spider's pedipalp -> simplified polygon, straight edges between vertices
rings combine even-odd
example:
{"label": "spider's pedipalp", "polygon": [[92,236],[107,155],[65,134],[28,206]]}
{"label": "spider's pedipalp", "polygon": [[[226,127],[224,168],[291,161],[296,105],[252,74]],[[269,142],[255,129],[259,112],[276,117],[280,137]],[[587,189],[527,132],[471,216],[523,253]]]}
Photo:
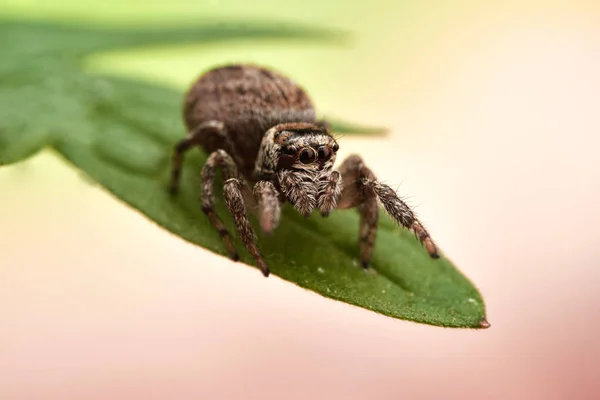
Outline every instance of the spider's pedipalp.
{"label": "spider's pedipalp", "polygon": [[253,190],[258,206],[259,217],[261,228],[265,233],[269,234],[278,226],[281,214],[281,207],[279,197],[279,193],[273,183],[269,181],[258,181],[255,185]]}
{"label": "spider's pedipalp", "polygon": [[317,186],[314,181],[314,174],[308,172],[300,171],[284,170],[277,173],[279,187],[285,196],[293,205],[296,210],[305,217],[309,217],[311,213],[316,206],[317,202]]}
{"label": "spider's pedipalp", "polygon": [[342,181],[340,172],[336,171],[332,171],[319,180],[317,206],[321,212],[322,216],[327,217],[336,207],[337,201],[342,192]]}

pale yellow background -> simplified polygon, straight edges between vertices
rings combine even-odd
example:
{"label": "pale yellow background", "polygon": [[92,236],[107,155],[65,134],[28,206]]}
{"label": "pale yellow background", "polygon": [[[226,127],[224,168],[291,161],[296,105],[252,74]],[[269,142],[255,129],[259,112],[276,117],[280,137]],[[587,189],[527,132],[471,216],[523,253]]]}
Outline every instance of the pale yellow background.
{"label": "pale yellow background", "polygon": [[355,48],[273,42],[147,50],[100,55],[88,61],[89,68],[126,74],[184,88],[202,68],[228,61],[255,61],[278,67],[306,86],[321,110],[362,122],[391,126],[392,136],[382,139],[343,138],[341,156],[360,151],[383,180],[395,186],[415,207],[446,254],[477,284],[486,300],[491,328],[485,331],[448,330],[390,319],[304,291],[273,276],[265,280],[256,269],[231,262],[170,235],[102,190],[89,184],[71,167],[47,151],[22,164],[0,169],[0,399],[592,399],[600,397],[600,224],[600,7],[596,1],[450,2],[286,2],[235,2],[149,1],[137,12],[132,2],[86,2],[66,4],[9,0],[3,7],[5,14],[122,23],[212,15],[262,16],[327,24],[356,32]]}

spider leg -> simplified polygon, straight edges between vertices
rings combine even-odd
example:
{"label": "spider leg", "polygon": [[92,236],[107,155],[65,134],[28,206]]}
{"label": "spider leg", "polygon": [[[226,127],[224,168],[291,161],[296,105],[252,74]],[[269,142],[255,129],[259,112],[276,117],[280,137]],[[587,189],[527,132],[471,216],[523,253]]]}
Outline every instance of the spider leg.
{"label": "spider leg", "polygon": [[179,187],[180,177],[184,154],[191,148],[195,146],[202,146],[212,151],[218,149],[223,149],[234,158],[239,165],[240,160],[238,156],[233,143],[226,131],[222,122],[213,120],[199,124],[195,129],[191,130],[187,136],[181,140],[175,145],[173,150],[171,176],[169,190],[171,194],[177,194]]}
{"label": "spider leg", "polygon": [[269,276],[269,270],[257,246],[254,232],[247,216],[246,205],[244,199],[244,191],[250,191],[249,186],[239,174],[237,167],[232,157],[223,150],[217,150],[210,155],[202,170],[201,176],[202,184],[202,209],[223,239],[231,258],[238,261],[239,257],[235,250],[231,236],[214,210],[214,196],[213,189],[216,169],[221,168],[224,181],[224,194],[226,206],[234,219],[237,232],[264,275]]}
{"label": "spider leg", "polygon": [[340,172],[342,175],[343,189],[337,205],[338,209],[358,208],[360,216],[359,241],[361,264],[363,268],[368,268],[372,254],[377,231],[378,213],[377,197],[373,196],[365,196],[362,183],[362,179],[370,177],[374,179],[374,174],[363,163],[362,159],[358,156],[350,156],[340,165]]}
{"label": "spider leg", "polygon": [[362,267],[367,268],[371,258],[376,235],[378,216],[378,210],[377,199],[381,202],[387,212],[396,222],[413,231],[419,240],[425,247],[432,258],[439,258],[437,249],[429,234],[408,206],[398,196],[392,188],[379,182],[374,174],[364,163],[361,157],[357,155],[352,155],[345,160],[339,168],[342,175],[343,187],[342,194],[338,202],[338,209],[357,207],[360,214],[360,251]]}
{"label": "spider leg", "polygon": [[256,201],[257,201],[260,224],[262,229],[265,233],[269,234],[276,228],[279,223],[281,212],[281,205],[279,197],[279,193],[273,183],[269,181],[260,181],[255,184],[253,191]]}

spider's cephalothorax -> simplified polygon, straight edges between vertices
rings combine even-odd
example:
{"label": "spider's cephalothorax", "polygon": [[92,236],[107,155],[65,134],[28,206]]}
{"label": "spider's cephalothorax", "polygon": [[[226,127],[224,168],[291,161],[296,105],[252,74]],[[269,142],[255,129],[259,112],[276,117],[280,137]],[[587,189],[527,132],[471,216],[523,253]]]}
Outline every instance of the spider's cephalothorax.
{"label": "spider's cephalothorax", "polygon": [[408,207],[389,186],[380,183],[358,155],[351,155],[343,162],[338,171],[333,168],[339,145],[329,132],[329,124],[324,121],[317,121],[312,103],[304,91],[289,79],[275,72],[252,65],[232,65],[214,69],[201,76],[185,95],[184,116],[189,135],[176,144],[174,155],[170,193],[177,193],[183,156],[186,150],[195,145],[203,147],[210,155],[201,173],[202,197],[202,209],[223,239],[230,257],[235,260],[239,258],[230,235],[219,216],[215,213],[213,187],[216,169],[220,168],[224,178],[224,195],[226,204],[235,221],[238,233],[266,277],[270,272],[257,246],[255,235],[247,216],[248,209],[258,213],[261,229],[269,234],[278,226],[283,202],[289,202],[302,214],[307,217],[317,208],[324,217],[335,209],[357,208],[361,217],[359,238],[361,263],[364,268],[368,268],[375,240],[378,215],[378,200],[397,222],[414,232],[433,258],[438,258],[437,249],[426,230]]}
{"label": "spider's cephalothorax", "polygon": [[299,212],[308,217],[315,208],[319,209],[323,215],[327,215],[334,209],[341,190],[341,182],[339,172],[332,170],[339,147],[335,140],[323,125],[308,123],[284,123],[275,126],[267,131],[262,140],[255,166],[254,175],[260,179],[266,179],[272,181],[280,192],[283,198],[293,204]]}

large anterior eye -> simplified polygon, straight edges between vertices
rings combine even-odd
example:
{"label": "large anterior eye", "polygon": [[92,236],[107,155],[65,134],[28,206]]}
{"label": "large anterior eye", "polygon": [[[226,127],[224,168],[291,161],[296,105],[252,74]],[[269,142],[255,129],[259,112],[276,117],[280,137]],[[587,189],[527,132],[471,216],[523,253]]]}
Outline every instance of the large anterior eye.
{"label": "large anterior eye", "polygon": [[317,151],[318,156],[319,160],[324,161],[328,161],[331,156],[332,151],[331,151],[329,147],[325,146],[320,146]]}
{"label": "large anterior eye", "polygon": [[314,151],[310,148],[306,148],[301,151],[299,155],[299,159],[302,163],[307,164],[308,164],[314,161],[316,155]]}

